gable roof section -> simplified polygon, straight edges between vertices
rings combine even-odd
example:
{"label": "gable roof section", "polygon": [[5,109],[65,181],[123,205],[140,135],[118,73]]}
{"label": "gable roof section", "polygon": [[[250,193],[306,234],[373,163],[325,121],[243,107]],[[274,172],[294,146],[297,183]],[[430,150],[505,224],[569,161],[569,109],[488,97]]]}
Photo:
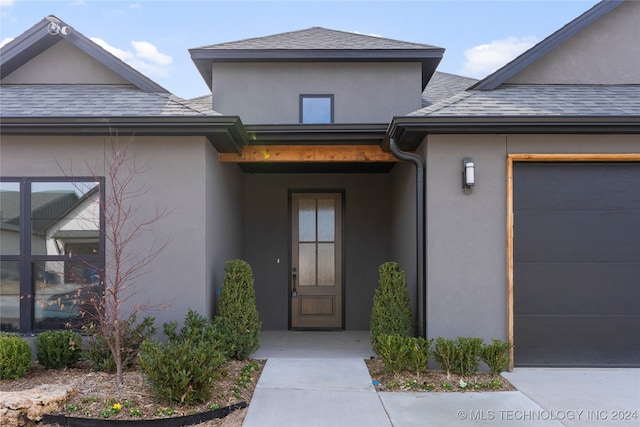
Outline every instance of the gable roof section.
{"label": "gable roof section", "polygon": [[603,0],[584,13],[525,52],[504,66],[474,85],[471,89],[486,90],[490,90],[495,89],[512,77],[584,29],[622,4],[625,0]]}
{"label": "gable roof section", "polygon": [[525,134],[536,133],[541,134],[640,133],[640,85],[613,85],[609,86],[573,85],[519,85],[505,86],[489,91],[468,90],[403,117],[394,117],[386,135],[394,138],[403,150],[415,150],[427,134],[472,134],[495,133]]}
{"label": "gable roof section", "polygon": [[463,92],[425,107],[406,116],[394,117],[388,129],[383,148],[388,144],[388,138],[394,138],[401,148],[410,151],[417,148],[427,134],[480,134],[484,133],[537,134],[604,134],[609,133],[640,134],[640,84],[503,84],[511,78],[570,38],[619,6],[623,2],[616,0],[604,0],[502,68]]}
{"label": "gable roof section", "polygon": [[[189,104],[106,51],[74,29],[68,34],[50,34],[48,30],[49,21],[47,17],[0,49],[0,73],[1,79],[14,72],[33,58],[63,40],[65,40],[132,84],[130,85],[70,84],[3,84],[0,91],[0,133],[4,135],[107,135],[166,136],[204,136],[221,152],[239,152],[248,139],[239,117],[235,116],[224,116],[212,110],[210,106]],[[60,20],[60,26],[68,25]]]}
{"label": "gable roof section", "polygon": [[[55,35],[50,34],[48,30],[49,20],[45,18],[0,49],[0,79],[12,73],[36,56],[62,40],[66,40],[85,53],[144,92],[169,93],[166,89],[111,54],[80,33],[72,29],[70,33],[66,35],[59,33]],[[69,26],[54,16],[50,17],[59,21],[61,26]]]}
{"label": "gable roof section", "polygon": [[298,61],[313,62],[422,62],[422,83],[424,88],[433,74],[443,55],[445,49],[431,45],[407,42],[349,32],[328,29],[320,27],[313,27],[308,29],[288,32],[267,36],[205,46],[188,50],[194,63],[210,88],[212,83],[212,65],[216,62],[294,62]]}

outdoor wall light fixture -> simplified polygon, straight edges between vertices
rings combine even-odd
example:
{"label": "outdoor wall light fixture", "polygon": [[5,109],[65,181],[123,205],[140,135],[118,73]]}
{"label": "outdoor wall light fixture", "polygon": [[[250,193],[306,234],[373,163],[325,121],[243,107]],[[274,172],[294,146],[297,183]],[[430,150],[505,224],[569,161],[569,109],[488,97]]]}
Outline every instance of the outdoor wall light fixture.
{"label": "outdoor wall light fixture", "polygon": [[462,188],[466,190],[472,189],[475,184],[475,166],[473,160],[470,158],[463,158],[462,184]]}
{"label": "outdoor wall light fixture", "polygon": [[64,25],[60,25],[63,23],[55,17],[50,15],[45,18],[49,21],[47,28],[50,35],[59,35],[57,34],[67,35],[71,33],[71,27]]}

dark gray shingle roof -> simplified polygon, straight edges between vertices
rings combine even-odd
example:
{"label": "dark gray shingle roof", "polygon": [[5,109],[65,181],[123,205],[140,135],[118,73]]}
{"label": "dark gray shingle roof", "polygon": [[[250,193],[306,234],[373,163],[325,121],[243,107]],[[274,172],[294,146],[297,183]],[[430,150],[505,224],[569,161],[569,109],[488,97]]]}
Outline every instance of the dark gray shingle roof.
{"label": "dark gray shingle roof", "polygon": [[587,85],[518,85],[514,86],[505,86],[489,91],[469,90],[410,114],[412,116],[447,117],[462,116],[580,116],[589,117],[612,116],[640,116],[640,85],[591,86]]}
{"label": "dark gray shingle roof", "polygon": [[263,37],[259,37],[204,46],[203,49],[265,49],[269,50],[278,49],[304,50],[324,49],[328,50],[343,49],[356,50],[383,49],[420,49],[437,48],[431,45],[408,42],[350,32],[328,29],[321,27],[314,27],[306,29],[282,33]]}
{"label": "dark gray shingle roof", "polygon": [[1,85],[0,90],[0,116],[5,117],[64,117],[68,116],[89,117],[96,117],[117,116],[122,117],[183,116],[200,116],[221,115],[211,109],[211,105],[205,108],[201,108],[196,105],[189,105],[184,99],[168,93],[155,93],[145,92],[131,86],[75,85]]}
{"label": "dark gray shingle roof", "polygon": [[430,80],[422,94],[422,106],[426,107],[440,101],[448,98],[466,90],[467,89],[478,81],[477,79],[441,72],[436,71]]}

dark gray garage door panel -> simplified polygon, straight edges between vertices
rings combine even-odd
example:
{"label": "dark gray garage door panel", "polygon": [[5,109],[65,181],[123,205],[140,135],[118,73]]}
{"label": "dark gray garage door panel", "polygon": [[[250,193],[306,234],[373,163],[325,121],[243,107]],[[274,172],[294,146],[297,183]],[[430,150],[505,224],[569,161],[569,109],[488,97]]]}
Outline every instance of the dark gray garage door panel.
{"label": "dark gray garage door panel", "polygon": [[522,366],[568,365],[577,366],[640,366],[640,185],[640,163],[515,163],[514,168],[514,306],[515,365]]}

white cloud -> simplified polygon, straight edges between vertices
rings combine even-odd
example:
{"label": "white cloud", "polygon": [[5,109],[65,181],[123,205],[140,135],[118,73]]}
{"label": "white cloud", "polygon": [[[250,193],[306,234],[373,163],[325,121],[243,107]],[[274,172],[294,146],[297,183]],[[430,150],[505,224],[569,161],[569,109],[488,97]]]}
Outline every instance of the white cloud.
{"label": "white cloud", "polygon": [[0,48],[4,46],[8,43],[12,41],[15,38],[9,37],[7,37],[0,41]]}
{"label": "white cloud", "polygon": [[90,39],[92,41],[113,55],[122,60],[126,62],[134,58],[134,55],[130,52],[119,49],[110,45],[103,40],[95,37]]}
{"label": "white cloud", "polygon": [[141,7],[140,3],[136,2],[137,3],[133,3],[129,5],[129,8],[132,9],[140,9]]}
{"label": "white cloud", "polygon": [[493,40],[491,43],[479,45],[466,50],[464,53],[465,57],[465,63],[463,68],[461,74],[473,77],[483,77],[495,71],[534,45],[538,40],[534,37],[509,37],[499,40]]}
{"label": "white cloud", "polygon": [[129,65],[146,75],[153,76],[168,76],[170,71],[169,66],[172,62],[172,56],[159,52],[157,48],[151,43],[144,41],[132,41],[133,52],[117,48],[110,45],[100,38],[91,38],[92,41]]}
{"label": "white cloud", "polygon": [[13,5],[15,1],[13,0],[0,0],[0,6],[11,6]]}
{"label": "white cloud", "polygon": [[142,59],[146,59],[159,65],[168,65],[172,63],[172,57],[168,55],[162,53],[158,51],[156,47],[152,44],[148,42],[144,41],[132,41],[131,43],[136,51],[136,57]]}

